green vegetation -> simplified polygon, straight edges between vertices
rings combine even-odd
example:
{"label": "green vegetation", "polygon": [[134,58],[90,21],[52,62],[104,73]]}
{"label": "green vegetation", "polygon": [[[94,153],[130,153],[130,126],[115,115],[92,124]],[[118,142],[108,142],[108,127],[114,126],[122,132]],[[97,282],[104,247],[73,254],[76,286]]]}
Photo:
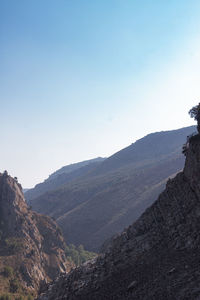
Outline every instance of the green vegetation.
{"label": "green vegetation", "polygon": [[15,293],[19,290],[20,286],[20,285],[17,279],[16,278],[12,278],[14,279],[11,279],[9,283],[10,283],[10,291],[11,293]]}
{"label": "green vegetation", "polygon": [[24,289],[22,285],[20,283],[18,279],[14,269],[10,266],[4,266],[2,273],[1,272],[2,276],[0,279],[2,290],[2,294],[0,294],[0,300],[33,300],[34,298],[31,294],[27,294],[27,291],[24,291]]}
{"label": "green vegetation", "polygon": [[11,238],[7,238],[5,241],[6,245],[12,253],[15,253],[22,249],[23,244],[21,239],[19,238],[14,237],[10,237]]}
{"label": "green vegetation", "polygon": [[1,296],[0,295],[0,300],[11,300],[11,296],[9,294],[5,294]]}
{"label": "green vegetation", "polygon": [[14,272],[13,268],[9,266],[5,266],[4,269],[3,273],[5,277],[12,277],[14,273]]}
{"label": "green vegetation", "polygon": [[197,122],[197,129],[200,134],[200,102],[199,104],[193,107],[192,106],[192,110],[191,108],[189,112],[190,117],[194,118]]}
{"label": "green vegetation", "polygon": [[2,294],[4,295],[0,295],[0,300],[32,300],[35,298],[31,295],[26,296],[18,295],[20,296],[15,296],[8,294]]}
{"label": "green vegetation", "polygon": [[200,117],[200,102],[199,104],[191,108],[189,112],[189,115],[193,118],[198,121],[198,120]]}
{"label": "green vegetation", "polygon": [[71,244],[69,244],[65,249],[65,253],[67,257],[67,259],[74,263],[77,267],[78,266],[87,261],[97,256],[97,254],[93,252],[86,251],[82,245],[81,245],[77,247],[75,245]]}

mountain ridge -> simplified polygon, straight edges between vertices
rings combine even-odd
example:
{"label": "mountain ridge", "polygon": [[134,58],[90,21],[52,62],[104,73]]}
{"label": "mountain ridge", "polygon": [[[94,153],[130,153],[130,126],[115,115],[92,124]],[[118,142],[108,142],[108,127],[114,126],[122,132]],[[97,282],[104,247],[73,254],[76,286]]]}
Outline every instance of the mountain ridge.
{"label": "mountain ridge", "polygon": [[156,299],[171,300],[184,300],[188,299],[199,300],[200,296],[199,282],[200,278],[199,266],[200,260],[199,252],[200,238],[200,141],[200,135],[189,138],[189,146],[186,151],[186,161],[183,171],[179,173],[172,179],[168,180],[165,190],[161,193],[156,201],[140,216],[138,220],[131,225],[120,234],[114,237],[110,243],[106,248],[105,252],[96,259],[71,272],[67,275],[63,274],[56,282],[52,282],[43,295],[41,295],[37,300],[81,300],[85,299],[90,300],[110,300],[108,299],[123,300],[135,299],[142,300]]}
{"label": "mountain ridge", "polygon": [[182,146],[186,139],[186,136],[192,133],[196,128],[192,126],[177,130],[151,134],[147,136],[103,161],[97,167],[93,168],[85,175],[76,179],[56,190],[50,191],[31,201],[31,205],[36,211],[44,213],[55,218],[62,229],[65,236],[69,242],[76,245],[83,244],[86,249],[97,252],[104,241],[121,230],[132,222],[150,205],[163,189],[168,178],[173,176],[182,169],[184,162],[184,157],[181,153]]}
{"label": "mountain ridge", "polygon": [[25,196],[28,203],[33,199],[38,197],[44,193],[58,188],[74,179],[81,177],[83,174],[87,174],[92,168],[94,168],[105,159],[100,157],[99,157],[94,159],[88,160],[81,162],[68,165],[61,168],[54,172],[45,180],[41,183],[37,184],[34,188],[30,189],[27,190]]}

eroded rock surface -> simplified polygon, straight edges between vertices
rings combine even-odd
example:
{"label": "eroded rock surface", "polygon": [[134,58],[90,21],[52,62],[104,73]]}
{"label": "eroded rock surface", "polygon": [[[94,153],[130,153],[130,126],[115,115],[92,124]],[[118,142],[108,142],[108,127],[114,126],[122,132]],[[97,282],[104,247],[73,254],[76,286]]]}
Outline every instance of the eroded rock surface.
{"label": "eroded rock surface", "polygon": [[[53,279],[62,272],[67,272],[72,267],[66,259],[64,251],[65,244],[59,228],[55,222],[50,218],[34,212],[26,204],[20,184],[18,184],[17,179],[13,179],[5,171],[4,174],[0,174],[0,260],[0,275],[2,275],[5,267],[11,267],[13,270],[20,283],[24,288],[34,292],[40,288],[41,283],[47,282]],[[0,293],[4,287],[1,284],[0,289]]]}
{"label": "eroded rock surface", "polygon": [[195,300],[200,299],[200,186],[200,135],[196,135],[190,139],[190,144],[186,154],[186,161],[184,171],[180,173],[173,179],[169,180],[164,191],[153,205],[145,211],[138,220],[121,234],[114,238],[104,254],[100,255],[97,259],[86,264],[72,271],[68,274],[62,276],[48,286],[46,292],[41,295],[37,300],[107,300],[139,299],[143,300],[152,299],[159,300],[168,299],[181,300],[186,299]]}

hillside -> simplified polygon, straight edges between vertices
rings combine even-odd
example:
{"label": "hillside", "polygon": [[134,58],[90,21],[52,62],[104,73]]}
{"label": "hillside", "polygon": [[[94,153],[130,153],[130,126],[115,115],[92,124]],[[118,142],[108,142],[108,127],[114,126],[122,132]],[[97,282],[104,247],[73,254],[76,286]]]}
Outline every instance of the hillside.
{"label": "hillside", "polygon": [[99,157],[94,159],[88,160],[81,162],[65,166],[61,168],[53,173],[42,183],[38,184],[32,189],[27,190],[25,196],[28,203],[33,199],[36,198],[46,192],[52,190],[57,189],[63,185],[68,183],[72,181],[73,180],[85,175],[86,174],[91,170],[99,165],[99,163],[103,162],[104,158]]}
{"label": "hillside", "polygon": [[57,276],[62,272],[69,271],[73,265],[67,261],[65,254],[65,245],[63,237],[57,224],[49,217],[33,212],[27,205],[24,198],[21,185],[14,179],[5,172],[0,175],[0,295],[8,293],[14,297],[21,295],[36,294],[42,283],[47,282]]}
{"label": "hillside", "polygon": [[164,160],[170,156],[179,152],[182,145],[185,141],[187,136],[196,131],[196,126],[190,126],[182,129],[167,131],[163,131],[149,134],[143,138],[139,139],[134,143],[127,147],[121,150],[105,160],[93,173],[96,174],[104,174],[124,167],[131,164],[134,164],[134,168],[149,165],[160,160]]}
{"label": "hillside", "polygon": [[147,300],[151,299],[174,300],[184,300],[189,299],[196,300],[200,299],[200,290],[199,286],[200,276],[199,266],[200,260],[199,250],[200,240],[200,134],[190,138],[189,147],[186,154],[186,160],[184,171],[177,174],[175,178],[168,180],[165,190],[160,195],[155,203],[143,213],[141,217],[121,234],[114,238],[111,242],[105,253],[101,255],[95,260],[91,261],[66,275],[62,275],[57,281],[51,283],[45,293],[38,298],[38,300],[81,300],[85,299],[90,300],[108,300],[113,299],[118,300]]}
{"label": "hillside", "polygon": [[68,174],[81,168],[89,165],[95,163],[103,162],[106,159],[101,157],[100,157],[92,159],[88,160],[87,160],[80,162],[68,165],[65,166],[59,169],[50,175],[47,180],[51,180],[59,175],[64,174]]}
{"label": "hillside", "polygon": [[151,204],[163,189],[169,177],[172,177],[183,168],[184,157],[181,153],[182,146],[186,139],[186,136],[195,131],[195,127],[191,126],[177,130],[150,134],[105,160],[85,175],[76,179],[56,190],[48,192],[31,201],[31,205],[36,211],[44,213],[55,218],[62,229],[65,236],[69,242],[76,245],[83,244],[86,249],[97,252],[100,248],[102,243],[137,219],[140,214]]}

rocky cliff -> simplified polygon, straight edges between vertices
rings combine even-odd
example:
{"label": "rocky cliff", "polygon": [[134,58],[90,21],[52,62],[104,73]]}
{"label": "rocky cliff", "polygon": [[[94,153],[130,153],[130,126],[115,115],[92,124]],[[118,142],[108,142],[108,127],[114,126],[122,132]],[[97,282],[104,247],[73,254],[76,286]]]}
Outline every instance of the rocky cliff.
{"label": "rocky cliff", "polygon": [[160,195],[155,203],[143,213],[141,217],[121,234],[113,239],[106,251],[95,260],[87,263],[79,268],[74,270],[67,275],[63,275],[49,286],[47,291],[37,299],[42,300],[59,300],[63,299],[72,300],[98,300],[137,299],[146,300],[153,299],[157,300],[170,299],[178,300],[189,299],[195,300],[200,299],[200,208],[200,135],[196,135],[190,139],[189,149],[187,150],[184,171],[178,174],[175,178],[168,181],[165,190]]}
{"label": "rocky cliff", "polygon": [[[54,221],[50,218],[34,212],[28,207],[24,199],[22,189],[16,178],[14,179],[5,172],[0,175],[0,283],[0,294],[7,291],[15,293],[26,290],[34,293],[38,291],[42,282],[47,282],[60,274],[60,272],[65,272],[69,270],[71,266],[66,259],[64,251],[65,244],[59,228]],[[13,287],[13,281],[15,286]]]}

